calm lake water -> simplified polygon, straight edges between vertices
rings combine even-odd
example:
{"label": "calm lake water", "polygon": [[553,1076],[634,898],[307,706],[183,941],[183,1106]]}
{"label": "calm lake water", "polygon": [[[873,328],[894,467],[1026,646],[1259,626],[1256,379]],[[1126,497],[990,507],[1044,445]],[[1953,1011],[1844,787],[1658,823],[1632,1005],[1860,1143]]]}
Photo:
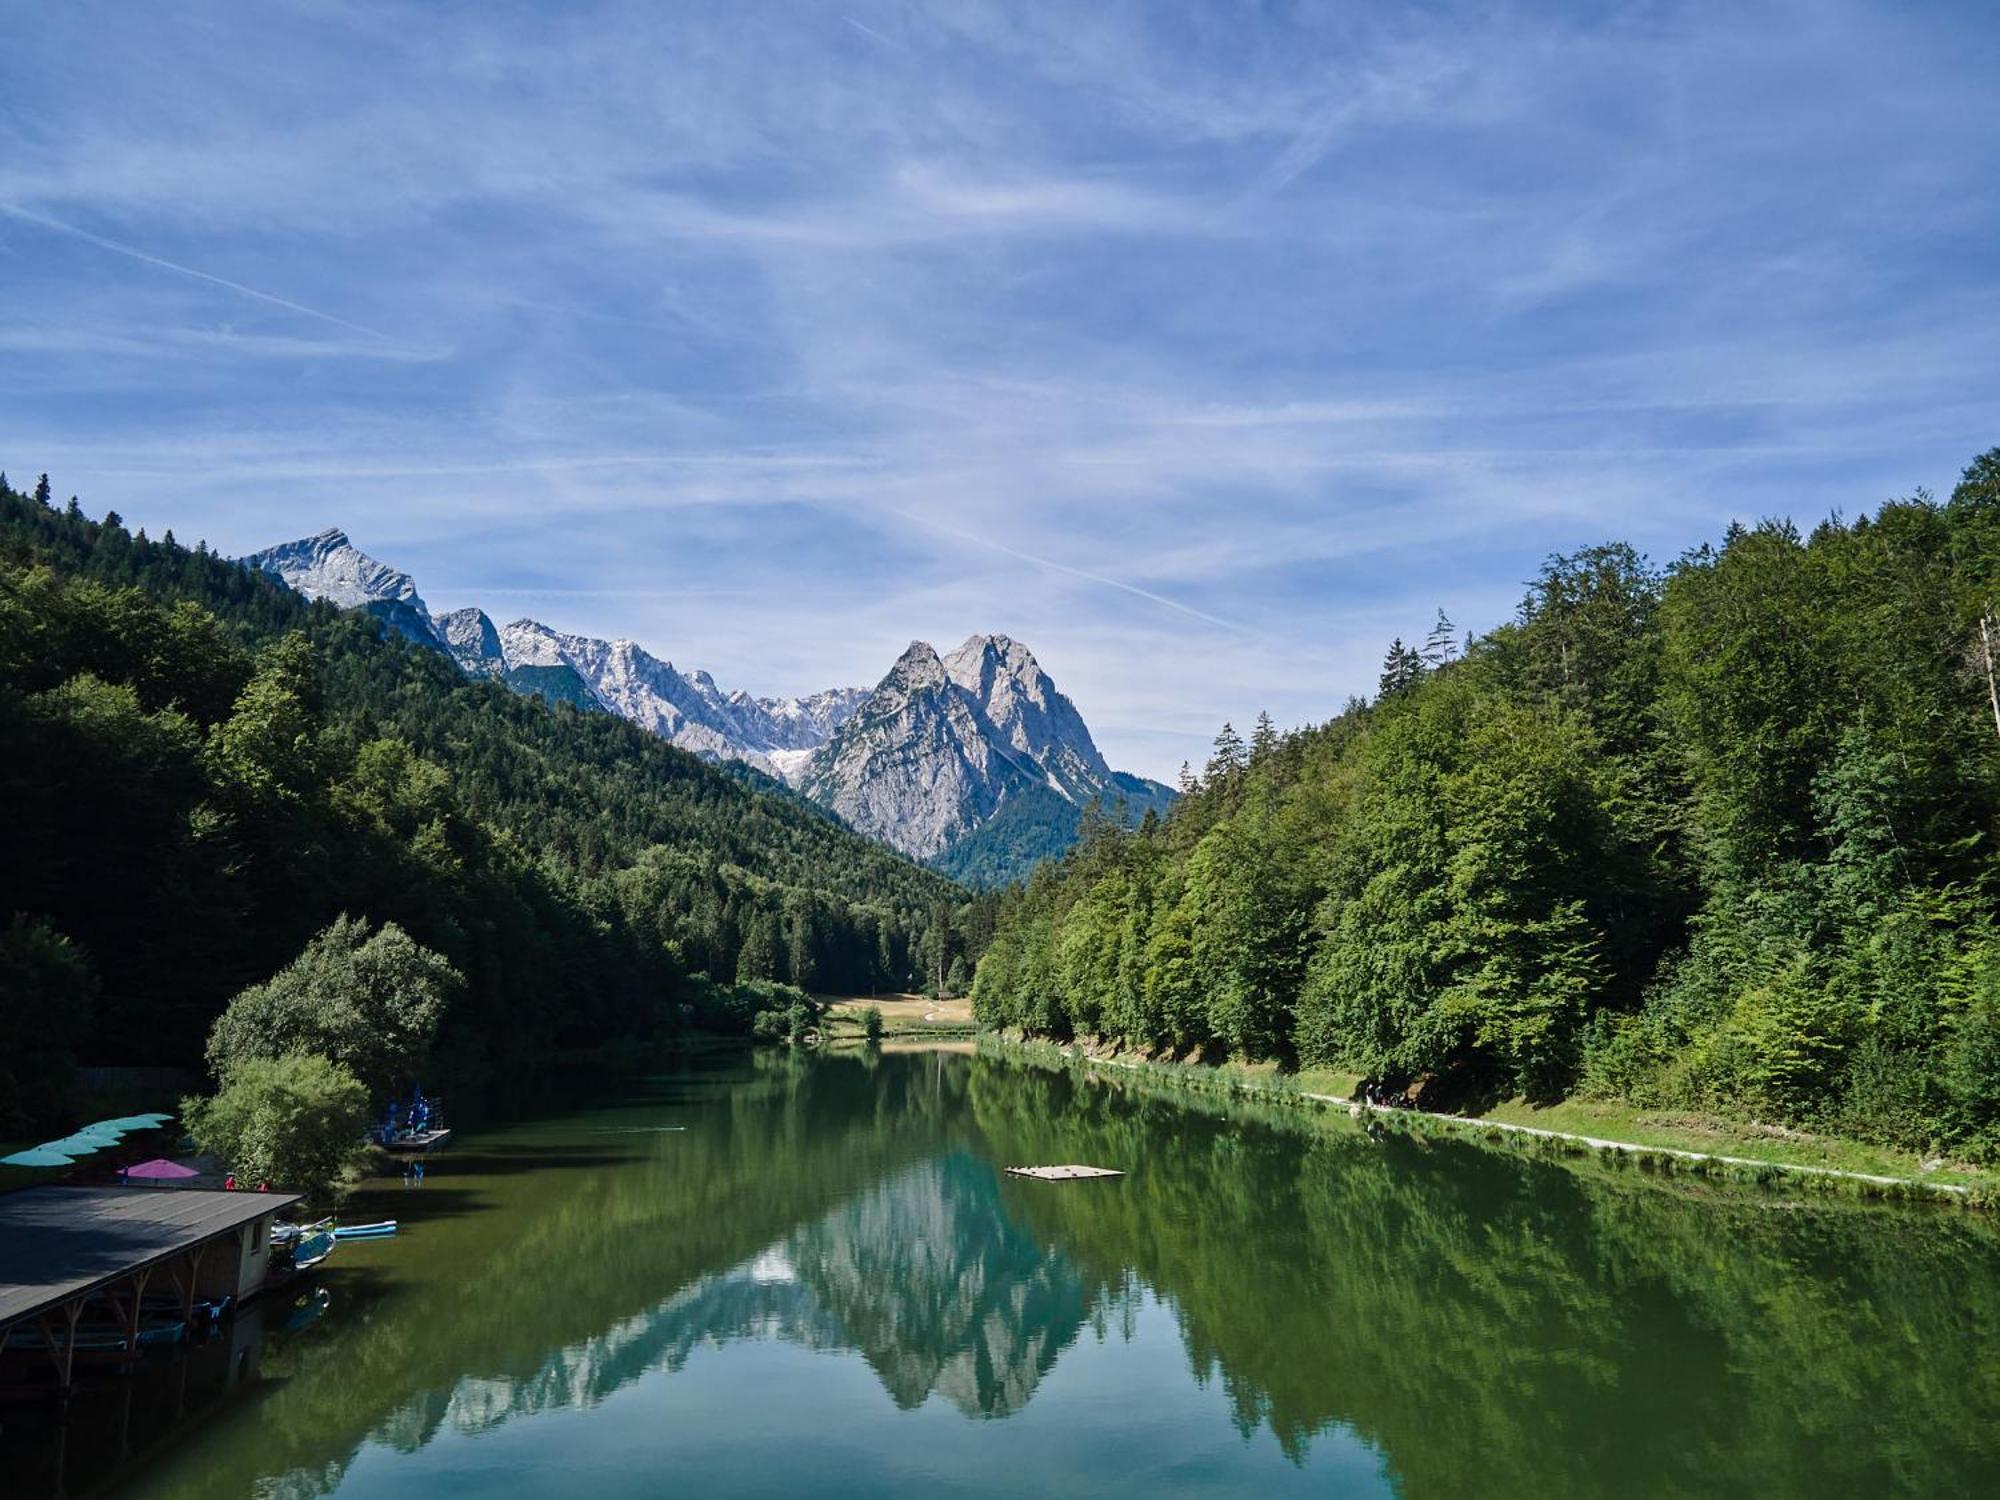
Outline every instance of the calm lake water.
{"label": "calm lake water", "polygon": [[[1221,1114],[1008,1061],[941,1054],[815,1058],[766,1053],[689,1066],[564,1115],[463,1137],[415,1189],[388,1183],[349,1214],[402,1219],[397,1240],[341,1246],[320,1277],[332,1304],[303,1332],[269,1331],[259,1352],[147,1375],[114,1411],[79,1403],[61,1459],[69,1488],[148,1497],[466,1496],[1325,1495],[1436,1497],[1986,1495],[2000,1487],[2000,1254],[1993,1226],[1972,1215],[1726,1193],[1397,1137],[1373,1144],[1351,1127]],[[1004,1164],[1069,1160],[1127,1169],[1125,1179],[1055,1184],[1004,1178]],[[49,1449],[26,1480],[52,1484]]]}

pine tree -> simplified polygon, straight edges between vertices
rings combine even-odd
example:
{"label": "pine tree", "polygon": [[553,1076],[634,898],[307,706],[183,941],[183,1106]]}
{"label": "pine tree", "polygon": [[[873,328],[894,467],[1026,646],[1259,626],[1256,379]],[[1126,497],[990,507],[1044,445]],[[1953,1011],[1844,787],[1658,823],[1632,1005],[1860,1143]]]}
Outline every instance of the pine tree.
{"label": "pine tree", "polygon": [[1452,661],[1457,655],[1454,626],[1441,607],[1437,612],[1436,621],[1421,653],[1422,660],[1427,669],[1434,669]]}
{"label": "pine tree", "polygon": [[1199,781],[1193,772],[1189,762],[1184,759],[1180,768],[1178,779],[1178,789],[1182,795],[1191,795],[1199,789]]}
{"label": "pine tree", "polygon": [[1253,763],[1263,760],[1277,748],[1278,738],[1274,723],[1268,711],[1264,709],[1258,715],[1250,742],[1250,758]]}
{"label": "pine tree", "polygon": [[1207,777],[1211,780],[1228,778],[1247,763],[1247,752],[1243,741],[1230,722],[1226,721],[1214,740],[1214,752],[1208,764]]}
{"label": "pine tree", "polygon": [[1421,654],[1413,648],[1406,646],[1399,637],[1391,642],[1378,683],[1378,698],[1385,701],[1412,688],[1423,675],[1424,665]]}
{"label": "pine tree", "polygon": [[[34,493],[34,497],[37,503],[46,508],[53,508],[52,491],[48,474],[44,473],[39,477]],[[76,498],[72,497],[71,505],[76,506]]]}

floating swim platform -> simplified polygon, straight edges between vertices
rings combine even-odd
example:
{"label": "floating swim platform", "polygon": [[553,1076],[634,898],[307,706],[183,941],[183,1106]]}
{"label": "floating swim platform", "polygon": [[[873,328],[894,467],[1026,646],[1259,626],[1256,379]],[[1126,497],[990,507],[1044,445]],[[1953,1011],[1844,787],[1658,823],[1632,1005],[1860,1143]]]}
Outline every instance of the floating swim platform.
{"label": "floating swim platform", "polygon": [[1004,1169],[1010,1175],[1048,1181],[1060,1181],[1123,1177],[1123,1171],[1079,1164],[1057,1165],[1011,1166]]}
{"label": "floating swim platform", "polygon": [[418,1131],[405,1131],[394,1134],[380,1141],[384,1149],[393,1153],[404,1154],[426,1152],[444,1147],[450,1140],[453,1132],[448,1127]]}

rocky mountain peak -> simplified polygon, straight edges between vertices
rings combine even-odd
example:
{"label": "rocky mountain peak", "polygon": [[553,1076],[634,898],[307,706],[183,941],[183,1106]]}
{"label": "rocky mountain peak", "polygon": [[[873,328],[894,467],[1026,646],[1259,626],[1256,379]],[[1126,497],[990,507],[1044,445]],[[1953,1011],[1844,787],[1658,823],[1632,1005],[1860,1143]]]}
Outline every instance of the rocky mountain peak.
{"label": "rocky mountain peak", "polygon": [[266,549],[242,559],[246,564],[279,579],[306,597],[371,612],[404,635],[422,644],[439,647],[443,644],[411,577],[359,551],[340,528],[331,527],[313,536]]}
{"label": "rocky mountain peak", "polygon": [[470,655],[481,660],[499,660],[502,653],[500,636],[490,617],[477,607],[466,607],[436,618],[434,623],[440,637],[455,655]]}
{"label": "rocky mountain peak", "polygon": [[936,650],[927,642],[914,640],[902,653],[878,686],[878,694],[886,692],[914,693],[939,688],[948,680],[944,665]]}
{"label": "rocky mountain peak", "polygon": [[833,688],[801,697],[769,698],[722,689],[706,670],[682,671],[633,642],[568,634],[526,617],[499,627],[479,608],[458,609],[433,621],[410,576],[369,558],[338,527],[256,554],[247,561],[307,595],[371,612],[413,640],[446,651],[468,675],[489,677],[549,701],[618,715],[705,759],[737,759],[788,781],[862,830],[915,857],[973,879],[1009,878],[1069,843],[1086,804],[1163,805],[1169,789],[1109,771],[1080,715],[1023,644],[1003,634],[974,634],[945,657],[924,640],[912,641],[873,689]]}

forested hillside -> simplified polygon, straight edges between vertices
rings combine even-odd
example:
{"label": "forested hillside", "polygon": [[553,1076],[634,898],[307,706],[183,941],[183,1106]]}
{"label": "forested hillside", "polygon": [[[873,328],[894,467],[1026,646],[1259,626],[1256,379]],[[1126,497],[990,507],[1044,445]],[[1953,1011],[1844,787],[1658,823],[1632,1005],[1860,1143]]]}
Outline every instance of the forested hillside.
{"label": "forested hillside", "polygon": [[557,1048],[693,1025],[747,1026],[715,988],[687,978],[782,980],[824,989],[905,988],[962,955],[980,917],[957,887],[787,797],[756,789],[615,718],[529,700],[385,632],[372,617],[315,604],[229,560],[54,506],[45,479],[34,496],[0,488],[0,1117],[30,1115],[76,1056],[95,1062],[193,1062],[228,997],[278,971],[337,915],[395,922],[466,976],[466,994],[446,1022],[446,1057],[458,1071],[506,1070]]}
{"label": "forested hillside", "polygon": [[1574,1092],[1816,1125],[1886,1142],[2000,1156],[2000,700],[1993,677],[2000,636],[2000,449],[1975,461],[1945,504],[1923,495],[1802,535],[1786,521],[1741,528],[1659,570],[1622,545],[1550,559],[1511,623],[1459,650],[1443,621],[1424,647],[1392,646],[1376,699],[1293,735],[1224,733],[1195,793],[1136,833],[1100,823],[1083,846],[1010,895],[973,987],[980,1017],[1045,1035],[1102,1034],[1157,1051],[1223,1051],[1343,1067],[1457,1102],[1516,1091],[1543,1098]]}

